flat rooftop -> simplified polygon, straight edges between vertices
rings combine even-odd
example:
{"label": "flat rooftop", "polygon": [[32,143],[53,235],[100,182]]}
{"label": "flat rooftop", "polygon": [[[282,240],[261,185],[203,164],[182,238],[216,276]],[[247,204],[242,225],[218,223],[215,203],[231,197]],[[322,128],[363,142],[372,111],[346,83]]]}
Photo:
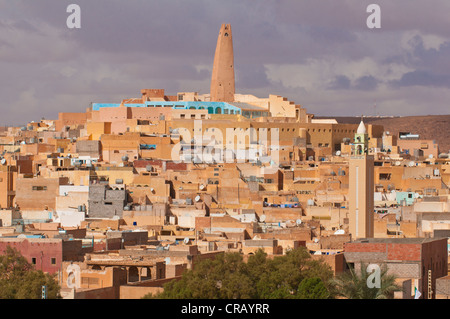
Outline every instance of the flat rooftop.
{"label": "flat rooftop", "polygon": [[390,243],[409,244],[418,244],[431,242],[443,239],[441,238],[359,238],[361,239],[352,240],[351,243]]}

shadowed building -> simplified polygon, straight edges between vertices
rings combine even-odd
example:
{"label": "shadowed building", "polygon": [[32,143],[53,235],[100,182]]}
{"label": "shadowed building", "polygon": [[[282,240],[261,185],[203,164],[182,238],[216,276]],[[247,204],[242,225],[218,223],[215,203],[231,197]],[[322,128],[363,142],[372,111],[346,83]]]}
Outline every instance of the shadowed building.
{"label": "shadowed building", "polygon": [[210,92],[211,96],[211,101],[228,102],[234,102],[235,87],[234,58],[231,25],[227,24],[222,24],[218,37],[214,60],[212,75]]}

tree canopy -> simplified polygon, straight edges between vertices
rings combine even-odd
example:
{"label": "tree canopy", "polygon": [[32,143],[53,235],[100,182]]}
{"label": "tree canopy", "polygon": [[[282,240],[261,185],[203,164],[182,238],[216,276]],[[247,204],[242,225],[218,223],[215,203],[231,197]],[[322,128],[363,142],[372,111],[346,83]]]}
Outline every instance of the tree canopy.
{"label": "tree canopy", "polygon": [[15,249],[7,246],[5,253],[0,256],[0,299],[38,299],[42,298],[42,286],[47,286],[47,299],[54,299],[59,298],[59,294],[60,288],[54,276],[44,273],[40,270],[35,270],[31,264]]}
{"label": "tree canopy", "polygon": [[309,298],[322,299],[331,297],[331,288],[328,284],[333,276],[332,268],[323,261],[313,259],[309,253],[303,246],[289,251],[284,255],[270,258],[262,249],[249,257],[246,263],[240,253],[230,252],[218,255],[215,259],[208,259],[198,262],[192,270],[185,271],[181,279],[172,281],[166,284],[163,292],[156,295],[148,295],[143,298],[180,299],[293,299],[298,298],[305,299]]}
{"label": "tree canopy", "polygon": [[338,296],[350,299],[393,299],[395,291],[400,291],[401,289],[396,283],[396,277],[393,275],[388,273],[388,269],[384,263],[380,269],[380,287],[369,287],[367,282],[369,277],[372,274],[367,270],[367,266],[365,263],[361,263],[360,269],[358,271],[352,268],[350,270],[343,273],[332,280],[332,284]]}

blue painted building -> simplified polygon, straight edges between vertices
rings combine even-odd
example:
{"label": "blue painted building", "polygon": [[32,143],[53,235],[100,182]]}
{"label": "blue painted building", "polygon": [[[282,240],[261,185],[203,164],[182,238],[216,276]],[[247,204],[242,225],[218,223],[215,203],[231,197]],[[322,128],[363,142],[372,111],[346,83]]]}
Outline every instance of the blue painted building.
{"label": "blue painted building", "polygon": [[396,200],[398,204],[399,205],[403,205],[403,201],[404,203],[404,205],[408,206],[413,205],[416,199],[415,194],[414,192],[396,192]]}
{"label": "blue painted building", "polygon": [[[207,110],[209,114],[240,114],[245,117],[249,118],[264,117],[268,117],[270,113],[266,109],[246,103],[222,102],[191,101],[148,101],[144,103],[125,103],[124,106],[129,107],[168,107],[176,109],[186,109]],[[122,104],[116,103],[92,103],[92,111],[97,111],[105,107],[118,107]]]}

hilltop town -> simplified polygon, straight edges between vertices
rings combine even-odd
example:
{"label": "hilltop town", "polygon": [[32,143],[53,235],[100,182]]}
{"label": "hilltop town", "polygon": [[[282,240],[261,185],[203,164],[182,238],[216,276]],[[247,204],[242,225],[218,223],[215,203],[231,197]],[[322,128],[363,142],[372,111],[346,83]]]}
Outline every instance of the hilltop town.
{"label": "hilltop town", "polygon": [[301,105],[277,94],[260,97],[235,92],[234,65],[231,26],[224,23],[220,29],[214,61],[210,93],[174,92],[170,96],[161,88],[137,88],[137,95],[112,103],[96,102],[69,113],[61,112],[53,119],[44,119],[0,130],[0,250],[4,252],[7,246],[15,247],[35,268],[57,276],[63,299],[131,299],[162,291],[165,283],[176,280],[202,260],[211,259],[226,252],[237,252],[248,257],[261,249],[270,256],[280,256],[292,249],[304,246],[314,259],[323,259],[337,275],[350,268],[361,268],[361,262],[386,264],[403,289],[394,295],[399,299],[412,299],[418,289],[423,299],[450,298],[448,252],[450,233],[450,149],[444,149],[433,139],[422,137],[414,125],[395,132],[363,117],[351,122],[330,118],[317,118]]}

